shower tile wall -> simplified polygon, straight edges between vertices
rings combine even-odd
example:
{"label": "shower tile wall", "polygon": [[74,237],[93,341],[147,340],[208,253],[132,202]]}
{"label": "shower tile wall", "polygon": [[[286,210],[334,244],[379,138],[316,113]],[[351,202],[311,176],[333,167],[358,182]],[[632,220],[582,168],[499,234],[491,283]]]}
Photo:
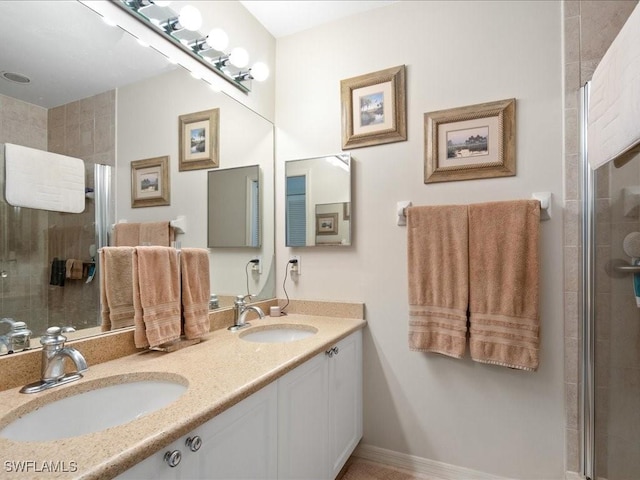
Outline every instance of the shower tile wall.
{"label": "shower tile wall", "polygon": [[[580,87],[590,79],[598,63],[636,5],[638,1],[592,1],[564,0],[565,102],[565,261],[565,381],[567,420],[566,441],[566,463],[568,471],[579,471],[579,366],[579,339],[581,333],[579,323],[579,255],[580,251],[579,228],[579,190],[578,177],[579,127],[578,116]],[[606,478],[612,471],[607,471],[609,454],[608,450],[613,444],[607,437],[607,426],[613,411],[609,403],[610,393],[609,388],[613,377],[609,375],[612,357],[620,346],[610,344],[610,328],[612,296],[617,295],[617,287],[604,272],[605,260],[601,260],[597,267],[599,272],[596,288],[597,303],[596,320],[598,325],[596,336],[598,355],[596,362],[597,376],[597,426],[597,454],[598,476]],[[610,181],[608,168],[599,170],[597,176],[597,255],[599,259],[609,259],[612,251],[620,248],[621,240],[629,228],[637,228],[627,219],[622,221],[615,213],[616,198],[610,198]],[[611,200],[613,207],[610,211]]]}
{"label": "shower tile wall", "polygon": [[[75,258],[90,262],[89,246],[95,242],[94,205],[90,199],[83,214],[68,214],[10,207],[0,195],[0,271],[5,271],[6,277],[0,275],[0,314],[26,321],[33,331],[40,332],[50,325],[96,326],[99,295],[99,282],[86,283],[78,280],[70,281],[63,287],[49,285],[51,260],[55,257],[62,259]],[[81,158],[85,161],[87,187],[93,187],[93,163],[115,165],[115,90],[48,110],[0,94],[0,143],[13,143]],[[0,162],[0,188],[4,189],[4,162]]]}
{"label": "shower tile wall", "polygon": [[[109,91],[104,93],[50,109],[48,113],[48,139],[49,151],[80,158],[85,161],[86,175],[86,187],[94,188],[93,166],[97,163],[115,166],[115,91]],[[90,247],[95,244],[95,203],[88,199],[84,213],[79,214],[49,213],[48,246],[50,262],[53,258],[66,259],[78,259],[89,264],[96,259],[91,257]],[[72,325],[77,328],[96,326],[99,303],[99,281],[94,281],[88,284],[83,280],[73,280],[65,283],[65,287],[49,286],[49,325]]]}
{"label": "shower tile wall", "polygon": [[[47,213],[43,211],[16,208],[9,205],[4,201],[4,194],[0,194],[0,282],[0,314],[4,317],[9,317],[28,322],[29,325],[46,321],[46,289],[42,280],[47,271],[43,233],[47,224]],[[0,94],[0,143],[12,143],[47,150],[47,109],[27,103]],[[0,163],[0,189],[4,193],[4,158]]]}

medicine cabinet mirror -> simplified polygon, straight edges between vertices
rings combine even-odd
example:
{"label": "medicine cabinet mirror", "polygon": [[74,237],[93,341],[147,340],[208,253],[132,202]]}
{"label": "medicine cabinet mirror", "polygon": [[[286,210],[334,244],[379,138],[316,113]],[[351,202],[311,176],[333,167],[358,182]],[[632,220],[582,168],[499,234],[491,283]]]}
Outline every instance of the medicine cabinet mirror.
{"label": "medicine cabinet mirror", "polygon": [[208,171],[208,248],[227,247],[259,247],[261,243],[260,220],[260,169],[258,165]]}
{"label": "medicine cabinet mirror", "polygon": [[286,245],[292,247],[327,246],[351,246],[351,227],[352,219],[351,196],[351,158],[349,153],[340,154],[285,162]]}

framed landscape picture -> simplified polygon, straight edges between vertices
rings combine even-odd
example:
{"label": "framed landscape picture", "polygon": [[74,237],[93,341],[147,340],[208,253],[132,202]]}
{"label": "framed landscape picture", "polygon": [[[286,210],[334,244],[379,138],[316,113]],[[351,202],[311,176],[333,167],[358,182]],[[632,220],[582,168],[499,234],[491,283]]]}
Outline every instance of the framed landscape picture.
{"label": "framed landscape picture", "polygon": [[426,183],[512,176],[516,175],[515,152],[515,98],[498,101],[432,112],[424,114],[425,144],[425,157],[424,182]]}
{"label": "framed landscape picture", "polygon": [[170,205],[170,195],[169,172],[168,168],[169,160],[168,156],[139,160],[131,162],[132,200],[131,204],[132,208]]}
{"label": "framed landscape picture", "polygon": [[211,110],[203,111],[179,116],[179,171],[184,171],[202,169],[215,168],[219,166],[219,125],[220,113],[219,109],[213,109]]}
{"label": "framed landscape picture", "polygon": [[356,148],[407,140],[405,66],[403,65],[341,81],[342,127],[342,148]]}

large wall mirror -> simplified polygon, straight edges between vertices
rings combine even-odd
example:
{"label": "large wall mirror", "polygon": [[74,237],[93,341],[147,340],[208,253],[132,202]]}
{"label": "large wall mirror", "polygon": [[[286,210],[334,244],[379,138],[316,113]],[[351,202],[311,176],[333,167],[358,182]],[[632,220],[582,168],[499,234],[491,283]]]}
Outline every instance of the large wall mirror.
{"label": "large wall mirror", "polygon": [[351,246],[351,224],[352,220],[351,197],[351,159],[349,153],[340,154],[285,162],[286,216],[286,245],[292,247],[327,246]]}
{"label": "large wall mirror", "polygon": [[[50,325],[74,326],[81,336],[100,333],[99,276],[54,285],[51,280],[53,260],[80,259],[87,267],[96,266],[96,210],[116,221],[139,222],[171,220],[184,215],[186,228],[177,238],[182,246],[207,248],[208,168],[179,172],[179,116],[219,108],[219,170],[256,165],[260,173],[261,243],[253,249],[209,249],[212,292],[219,296],[223,308],[236,295],[250,293],[259,300],[275,297],[274,240],[274,124],[224,93],[216,92],[151,48],[145,48],[120,28],[106,25],[96,13],[79,2],[0,2],[0,15],[6,22],[0,34],[0,124],[0,143],[12,143],[82,158],[87,168],[87,187],[92,189],[100,179],[94,176],[94,165],[111,165],[112,195],[102,210],[92,192],[88,194],[84,214],[65,214],[13,207],[0,198],[0,316],[26,322],[33,334],[32,346],[38,346],[37,338]],[[132,208],[131,161],[169,156],[170,205]],[[245,264],[258,254],[262,260],[262,274],[246,277]],[[4,171],[0,165],[0,187],[4,190]],[[19,83],[22,78],[13,73],[30,77],[29,83]],[[0,336],[6,333],[8,325],[0,324]]]}

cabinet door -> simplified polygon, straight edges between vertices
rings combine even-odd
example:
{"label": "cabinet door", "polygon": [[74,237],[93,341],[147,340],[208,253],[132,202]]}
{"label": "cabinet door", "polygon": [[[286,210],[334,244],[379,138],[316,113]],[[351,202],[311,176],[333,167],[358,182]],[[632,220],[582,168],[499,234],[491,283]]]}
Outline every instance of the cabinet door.
{"label": "cabinet door", "polygon": [[277,384],[274,382],[225,411],[192,432],[191,436],[198,435],[202,441],[202,447],[194,453],[185,447],[183,457],[185,468],[182,478],[189,479],[226,480],[239,479],[254,480],[277,478]]}
{"label": "cabinet door", "polygon": [[329,392],[330,396],[329,427],[329,446],[331,458],[332,479],[338,474],[362,437],[362,332],[358,331],[336,344],[337,352],[328,359],[329,371]]}
{"label": "cabinet door", "polygon": [[278,452],[278,479],[321,480],[329,478],[329,458],[327,446],[328,430],[328,368],[326,355],[322,353],[278,379],[278,421],[279,425]]}
{"label": "cabinet door", "polygon": [[179,451],[181,455],[184,455],[183,440],[178,440],[142,461],[115,478],[119,480],[140,480],[144,479],[165,480],[177,480],[182,478],[182,471],[184,467],[182,460],[176,467],[170,467],[164,458],[165,452],[170,452]]}

